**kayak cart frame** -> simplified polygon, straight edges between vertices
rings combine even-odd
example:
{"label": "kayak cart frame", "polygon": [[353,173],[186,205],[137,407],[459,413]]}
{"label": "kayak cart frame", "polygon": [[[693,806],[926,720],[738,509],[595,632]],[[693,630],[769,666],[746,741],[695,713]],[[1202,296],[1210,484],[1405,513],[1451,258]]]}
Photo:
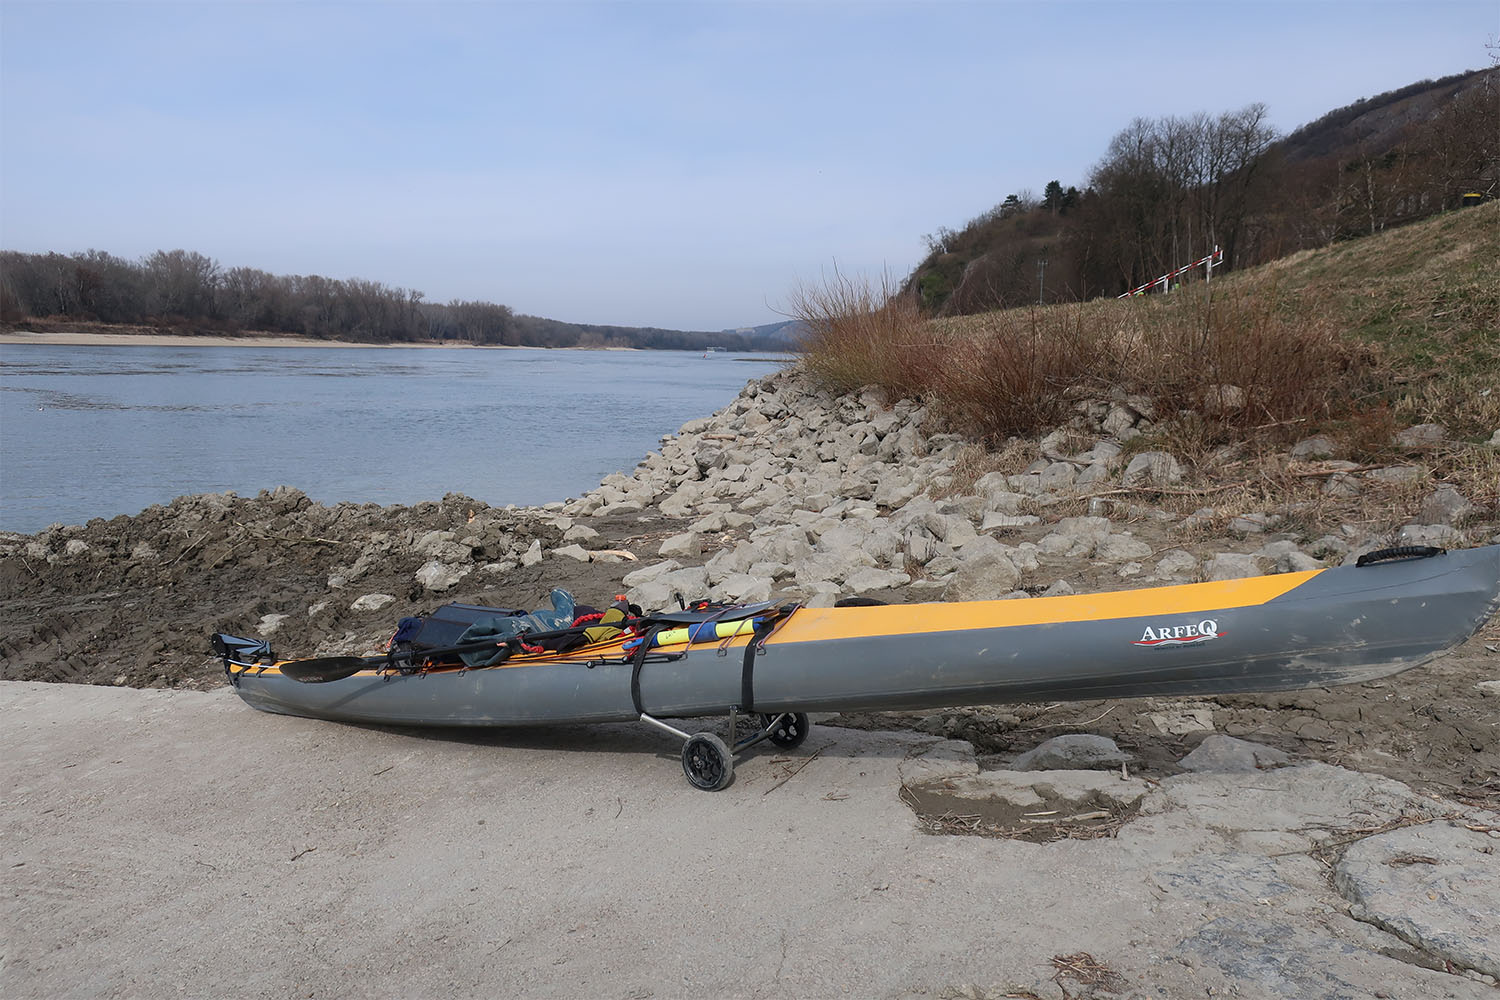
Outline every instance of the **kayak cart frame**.
{"label": "kayak cart frame", "polygon": [[735,757],[757,744],[768,740],[779,749],[793,749],[805,741],[811,726],[807,713],[759,714],[760,728],[743,739],[737,739],[739,711],[734,708],[729,714],[729,741],[713,733],[705,731],[690,734],[646,713],[640,715],[640,721],[682,740],[681,756],[684,773],[689,783],[699,790],[718,791],[728,786],[733,779]]}

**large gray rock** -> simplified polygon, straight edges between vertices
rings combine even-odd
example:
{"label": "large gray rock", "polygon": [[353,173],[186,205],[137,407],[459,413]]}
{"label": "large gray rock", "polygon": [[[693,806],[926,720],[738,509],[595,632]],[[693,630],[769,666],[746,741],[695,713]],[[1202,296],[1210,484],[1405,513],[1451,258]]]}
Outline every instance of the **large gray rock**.
{"label": "large gray rock", "polygon": [[1106,517],[1065,517],[1052,532],[1042,538],[1038,545],[1039,550],[1045,555],[1062,555],[1074,557],[1086,557],[1092,555],[1098,544],[1111,533],[1112,525]]}
{"label": "large gray rock", "polygon": [[1333,458],[1338,452],[1337,446],[1331,439],[1321,434],[1298,441],[1292,448],[1290,453],[1293,458],[1306,460],[1310,459]]}
{"label": "large gray rock", "polygon": [[1423,501],[1417,517],[1417,523],[1427,525],[1456,525],[1475,512],[1476,508],[1451,485],[1443,484],[1427,497]]}
{"label": "large gray rock", "polygon": [[962,552],[963,559],[953,579],[944,590],[944,599],[950,601],[998,599],[1015,590],[1021,574],[1010,558],[1005,546],[984,535],[965,546]]}
{"label": "large gray rock", "polygon": [[1210,415],[1225,415],[1244,408],[1246,400],[1246,393],[1242,387],[1231,384],[1213,385],[1206,391],[1203,406],[1205,412]]}
{"label": "large gray rock", "polygon": [[670,559],[643,567],[625,574],[622,580],[625,587],[632,588],[657,579],[668,573],[681,568],[681,564],[675,560]]}
{"label": "large gray rock", "polygon": [[1363,474],[1366,478],[1388,484],[1399,484],[1416,482],[1424,478],[1425,474],[1422,469],[1412,466],[1393,466],[1370,470]]}
{"label": "large gray rock", "polygon": [[1131,757],[1123,753],[1114,741],[1106,737],[1093,734],[1067,734],[1050,739],[1017,757],[1009,766],[1012,771],[1115,769],[1130,761]]}
{"label": "large gray rock", "polygon": [[1105,433],[1118,437],[1135,427],[1140,415],[1133,408],[1120,404],[1114,404],[1110,409],[1101,423],[1101,428]]}
{"label": "large gray rock", "polygon": [[1315,559],[1300,550],[1294,542],[1287,540],[1269,542],[1256,553],[1271,560],[1273,564],[1271,568],[1277,573],[1300,572],[1321,568],[1321,564]]}
{"label": "large gray rock", "polygon": [[461,567],[435,560],[430,560],[417,570],[413,577],[427,591],[440,592],[450,589],[471,572],[474,567],[466,565]]}
{"label": "large gray rock", "polygon": [[1122,562],[1147,558],[1154,552],[1151,546],[1127,533],[1119,533],[1106,536],[1097,543],[1093,558],[1110,562]]}
{"label": "large gray rock", "polygon": [[696,558],[702,553],[702,540],[700,535],[695,532],[687,531],[670,537],[663,541],[657,553],[663,557]]}
{"label": "large gray rock", "polygon": [[394,603],[396,599],[394,595],[379,593],[370,593],[362,596],[351,603],[351,610],[358,611],[377,611]]}
{"label": "large gray rock", "polygon": [[852,593],[859,594],[901,586],[911,582],[911,577],[904,572],[872,567],[867,567],[855,571],[847,576],[844,582],[845,588]]}
{"label": "large gray rock", "polygon": [[1256,557],[1252,555],[1231,553],[1220,553],[1209,556],[1204,565],[1204,578],[1209,581],[1218,581],[1263,575],[1263,570]]}
{"label": "large gray rock", "polygon": [[1126,486],[1166,486],[1178,483],[1183,479],[1183,472],[1180,464],[1175,457],[1166,452],[1152,451],[1138,454],[1129,462],[1121,479],[1122,484]]}
{"label": "large gray rock", "polygon": [[473,554],[471,549],[456,542],[454,532],[433,530],[424,534],[413,544],[413,551],[429,559],[456,563],[469,558]]}
{"label": "large gray rock", "polygon": [[1277,749],[1219,734],[1214,734],[1204,738],[1198,747],[1181,760],[1181,766],[1189,771],[1204,772],[1249,772],[1286,765],[1291,761],[1287,754]]}
{"label": "large gray rock", "polygon": [[1199,568],[1198,560],[1188,553],[1181,550],[1174,550],[1164,555],[1157,563],[1154,571],[1156,576],[1164,580],[1185,580],[1196,576]]}
{"label": "large gray rock", "polygon": [[1460,548],[1466,544],[1463,534],[1457,529],[1447,525],[1407,525],[1397,533],[1397,545],[1419,545],[1449,548]]}
{"label": "large gray rock", "polygon": [[716,585],[711,592],[716,599],[742,602],[757,602],[769,599],[773,583],[771,579],[745,573],[731,575]]}
{"label": "large gray rock", "polygon": [[1443,425],[1434,423],[1423,423],[1404,429],[1396,434],[1394,440],[1399,447],[1412,451],[1427,449],[1443,443],[1447,437],[1447,431]]}

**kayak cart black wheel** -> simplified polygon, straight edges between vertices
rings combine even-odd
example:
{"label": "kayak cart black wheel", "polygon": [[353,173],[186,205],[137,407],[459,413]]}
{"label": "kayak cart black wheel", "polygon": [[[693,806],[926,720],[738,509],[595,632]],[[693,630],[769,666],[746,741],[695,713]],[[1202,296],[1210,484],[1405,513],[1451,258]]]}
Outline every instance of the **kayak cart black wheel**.
{"label": "kayak cart black wheel", "polygon": [[762,727],[768,730],[768,739],[773,745],[783,749],[792,749],[802,744],[807,737],[810,727],[808,715],[804,713],[783,713],[778,716],[761,714]]}
{"label": "kayak cart black wheel", "polygon": [[733,757],[726,743],[716,735],[704,732],[696,734],[688,738],[683,747],[682,758],[684,773],[691,784],[700,790],[717,791],[727,787],[733,779]]}

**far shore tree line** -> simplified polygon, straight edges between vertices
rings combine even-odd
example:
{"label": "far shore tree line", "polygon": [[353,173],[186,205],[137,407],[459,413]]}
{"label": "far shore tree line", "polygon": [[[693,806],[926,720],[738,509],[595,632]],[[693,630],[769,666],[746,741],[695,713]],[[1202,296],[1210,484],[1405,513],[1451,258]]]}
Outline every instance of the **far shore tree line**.
{"label": "far shore tree line", "polygon": [[1458,206],[1466,193],[1494,197],[1500,184],[1500,68],[1422,82],[1341,108],[1283,138],[1271,125],[1263,103],[1224,113],[1136,119],[1114,137],[1081,191],[1052,180],[1039,200],[1030,190],[1013,194],[957,230],[942,228],[926,238],[928,253],[903,288],[930,311],[955,316],[1032,303],[1081,300],[1120,294],[1221,248],[1227,265],[1243,267],[1409,222]]}
{"label": "far shore tree line", "polygon": [[514,313],[508,306],[482,301],[426,302],[421,292],[361,279],[335,279],[314,275],[276,275],[249,267],[225,268],[205,254],[180,249],[158,251],[136,261],[95,250],[71,254],[0,251],[0,324],[14,327],[33,323],[86,322],[192,333],[270,333],[331,340],[382,343],[451,342],[481,345],[702,350],[709,346],[730,350],[756,350],[774,346],[763,337],[720,331],[710,332],[579,324]]}

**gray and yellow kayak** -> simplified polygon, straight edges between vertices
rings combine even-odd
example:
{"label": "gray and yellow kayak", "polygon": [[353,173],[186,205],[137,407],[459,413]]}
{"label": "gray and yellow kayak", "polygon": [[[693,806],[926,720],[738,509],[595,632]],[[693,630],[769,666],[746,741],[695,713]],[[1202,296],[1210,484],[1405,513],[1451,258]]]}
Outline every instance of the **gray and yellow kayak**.
{"label": "gray and yellow kayak", "polygon": [[[1015,600],[822,608],[719,609],[712,614],[719,623],[755,616],[753,629],[719,629],[727,638],[709,643],[628,643],[623,637],[562,652],[518,652],[493,668],[403,667],[376,659],[326,683],[299,683],[295,662],[243,656],[246,640],[215,637],[231,680],[246,703],[265,711],[347,722],[434,726],[503,726],[643,720],[685,739],[684,768],[699,788],[726,785],[738,742],[708,744],[660,720],[751,713],[761,716],[762,730],[748,742],[800,743],[809,711],[903,710],[1036,700],[1077,700],[1276,691],[1363,682],[1409,669],[1471,636],[1500,606],[1500,545],[1458,551],[1405,547],[1366,555],[1358,565],[1252,578],[1094,594]],[[693,740],[708,766],[707,784],[696,779],[687,756]],[[655,621],[657,636],[686,636],[680,621]]]}

